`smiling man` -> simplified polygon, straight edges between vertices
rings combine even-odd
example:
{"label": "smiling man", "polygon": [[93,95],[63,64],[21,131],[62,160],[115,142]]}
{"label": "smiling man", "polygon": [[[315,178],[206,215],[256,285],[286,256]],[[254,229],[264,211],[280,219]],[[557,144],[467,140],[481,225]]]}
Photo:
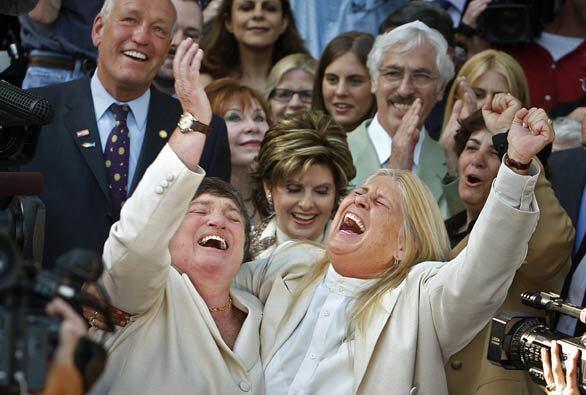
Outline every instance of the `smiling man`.
{"label": "smiling man", "polygon": [[367,65],[372,79],[372,91],[376,97],[378,111],[374,118],[365,121],[349,134],[348,139],[357,171],[353,184],[360,185],[377,169],[386,167],[413,171],[428,186],[439,205],[444,219],[461,209],[457,188],[457,182],[449,179],[444,150],[441,145],[429,137],[423,125],[436,103],[442,99],[447,82],[453,77],[454,67],[447,53],[447,44],[441,33],[417,21],[399,27],[388,33],[378,36],[368,58]]}
{"label": "smiling man", "polygon": [[[35,159],[24,169],[42,172],[44,179],[44,190],[41,196],[47,210],[44,258],[44,266],[51,267],[59,256],[72,248],[81,247],[101,252],[111,226],[118,218],[122,204],[133,192],[145,171],[169,138],[182,112],[181,106],[177,100],[151,87],[153,80],[166,59],[177,23],[177,13],[171,1],[129,0],[106,0],[92,27],[92,40],[98,51],[97,71],[92,77],[36,90],[36,94],[49,100],[55,108],[55,119],[41,131]],[[210,126],[211,132],[206,141],[200,163],[208,175],[229,179],[229,151],[225,126],[218,127],[218,118],[214,117]],[[184,123],[194,129],[201,125],[186,114]]]}

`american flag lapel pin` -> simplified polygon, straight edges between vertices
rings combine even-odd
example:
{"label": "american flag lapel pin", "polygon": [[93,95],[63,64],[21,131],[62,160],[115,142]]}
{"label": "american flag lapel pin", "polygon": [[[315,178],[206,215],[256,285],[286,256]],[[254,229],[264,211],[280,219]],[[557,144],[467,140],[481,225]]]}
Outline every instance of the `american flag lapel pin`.
{"label": "american flag lapel pin", "polygon": [[84,129],[76,132],[76,135],[78,138],[88,136],[90,133],[88,129]]}

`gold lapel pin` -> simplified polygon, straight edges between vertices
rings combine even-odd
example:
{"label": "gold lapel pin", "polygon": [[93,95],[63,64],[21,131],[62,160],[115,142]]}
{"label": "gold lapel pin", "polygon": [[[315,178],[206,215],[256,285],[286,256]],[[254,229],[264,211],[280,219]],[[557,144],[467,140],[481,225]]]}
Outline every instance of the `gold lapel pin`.
{"label": "gold lapel pin", "polygon": [[167,131],[163,130],[160,130],[159,133],[160,138],[165,139],[169,136],[168,135]]}

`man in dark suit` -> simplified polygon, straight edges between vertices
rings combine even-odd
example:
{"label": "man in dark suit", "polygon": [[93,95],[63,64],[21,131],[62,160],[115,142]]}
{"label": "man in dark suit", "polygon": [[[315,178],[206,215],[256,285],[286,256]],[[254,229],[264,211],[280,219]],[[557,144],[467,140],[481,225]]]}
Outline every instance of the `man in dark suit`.
{"label": "man in dark suit", "polygon": [[[125,2],[106,0],[103,8],[93,23],[92,38],[99,51],[97,70],[93,77],[36,90],[36,94],[48,99],[55,108],[55,119],[42,130],[35,158],[24,170],[40,171],[44,178],[44,190],[41,197],[47,209],[43,266],[52,267],[59,256],[74,247],[89,248],[101,253],[111,225],[117,220],[122,203],[133,191],[147,168],[171,135],[180,118],[191,119],[188,113],[183,113],[177,100],[156,90],[150,85],[168,53],[177,14],[170,1],[133,0]],[[221,119],[213,117],[200,163],[209,176],[217,176],[229,181],[230,158],[226,127]],[[124,119],[119,118],[114,107],[125,109]],[[111,170],[114,166],[125,169],[114,174]],[[166,181],[162,179],[160,188],[165,188]],[[126,145],[112,145],[123,140]],[[120,154],[114,159],[107,156]]]}
{"label": "man in dark suit", "polygon": [[[571,268],[563,288],[562,296],[572,303],[582,307],[586,306],[586,261],[585,257],[586,247],[586,200],[586,150],[582,147],[558,151],[551,154],[548,162],[551,170],[551,183],[561,204],[569,215],[576,230],[576,236]],[[576,319],[561,316],[558,324],[557,329],[570,335],[582,335],[584,328]]]}

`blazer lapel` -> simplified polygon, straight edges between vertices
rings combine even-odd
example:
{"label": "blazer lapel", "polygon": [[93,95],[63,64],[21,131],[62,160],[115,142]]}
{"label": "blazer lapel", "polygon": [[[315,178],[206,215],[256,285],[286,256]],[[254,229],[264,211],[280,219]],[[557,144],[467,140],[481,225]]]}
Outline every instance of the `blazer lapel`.
{"label": "blazer lapel", "polygon": [[[436,185],[441,185],[441,181],[444,176],[446,171],[445,166],[445,157],[442,161],[442,153],[434,143],[429,135],[426,135],[421,149],[419,165],[416,174],[430,189],[436,201],[440,200],[443,190],[432,187],[437,184],[431,180],[439,179],[440,183]],[[443,163],[443,166],[439,165]]]}
{"label": "blazer lapel", "polygon": [[157,156],[170,137],[178,120],[178,114],[168,108],[163,107],[163,99],[170,99],[162,96],[166,95],[154,88],[151,88],[151,95],[148,112],[145,134],[139,157],[129,193],[131,195],[147,169]]}
{"label": "blazer lapel", "polygon": [[398,287],[384,295],[380,302],[379,308],[372,316],[368,326],[365,332],[357,332],[355,342],[354,373],[354,381],[355,385],[354,392],[357,393],[369,363],[375,347],[382,332],[394,308],[404,283],[403,281]]}
{"label": "blazer lapel", "polygon": [[99,185],[106,198],[110,201],[110,196],[104,163],[100,138],[95,116],[93,100],[90,87],[90,82],[89,78],[84,78],[71,93],[71,98],[67,102],[67,107],[64,113],[64,123],[82,157],[92,172],[96,181]]}
{"label": "blazer lapel", "polygon": [[[276,279],[271,292],[275,292],[276,285],[282,289],[278,293],[283,296],[276,303],[283,311],[277,312],[271,309],[271,315],[279,317],[280,321],[277,325],[274,335],[274,344],[267,350],[267,354],[262,357],[264,368],[268,365],[275,354],[291,335],[305,315],[309,306],[315,290],[319,282],[323,280],[323,276],[321,276],[303,290],[301,295],[296,297],[294,294],[296,288],[293,283],[302,281],[302,278],[289,281],[281,279]],[[263,341],[260,344],[270,344]],[[263,328],[265,324],[263,316]],[[293,304],[295,297],[297,298]],[[287,309],[289,305],[291,309]],[[287,316],[289,310],[290,314]]]}

